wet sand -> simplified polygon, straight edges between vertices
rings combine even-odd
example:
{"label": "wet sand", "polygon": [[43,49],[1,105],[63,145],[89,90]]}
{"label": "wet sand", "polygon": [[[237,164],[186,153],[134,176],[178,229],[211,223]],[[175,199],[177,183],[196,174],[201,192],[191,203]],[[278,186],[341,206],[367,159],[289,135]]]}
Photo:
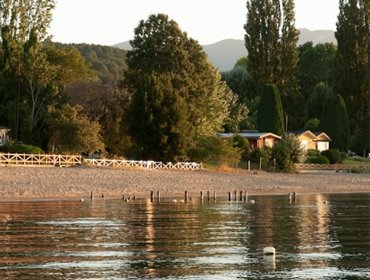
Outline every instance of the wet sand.
{"label": "wet sand", "polygon": [[250,194],[281,194],[293,192],[303,193],[370,192],[370,174],[331,173],[301,174],[283,174],[259,172],[237,171],[233,172],[221,172],[205,170],[197,171],[175,171],[101,168],[84,166],[69,168],[47,167],[22,167],[9,166],[0,168],[0,200],[51,199],[88,198],[92,191],[96,197],[104,194],[105,197],[119,198],[123,196],[149,197],[150,191],[161,192],[162,197],[183,196],[184,191],[188,191],[190,196],[198,196],[199,192],[216,191],[219,197],[227,196],[228,192],[237,191],[246,191]]}

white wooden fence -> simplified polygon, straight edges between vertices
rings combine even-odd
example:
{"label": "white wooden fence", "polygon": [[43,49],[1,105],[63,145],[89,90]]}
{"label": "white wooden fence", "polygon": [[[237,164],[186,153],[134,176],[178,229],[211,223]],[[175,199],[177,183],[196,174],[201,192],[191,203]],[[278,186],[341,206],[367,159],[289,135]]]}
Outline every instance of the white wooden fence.
{"label": "white wooden fence", "polygon": [[22,154],[4,153],[0,153],[0,166],[12,165],[33,166],[74,166],[84,164],[93,166],[110,167],[135,168],[146,169],[178,170],[198,170],[202,169],[202,165],[194,162],[179,162],[174,164],[170,162],[168,163],[149,161],[118,160],[100,159],[84,159],[80,156],[72,155],[60,155],[38,154]]}
{"label": "white wooden fence", "polygon": [[172,170],[198,170],[202,169],[202,165],[197,163],[191,162],[166,163],[153,161],[143,161],[123,160],[119,160],[97,159],[84,159],[84,163],[88,165],[107,167],[116,167],[131,168],[149,169]]}
{"label": "white wooden fence", "polygon": [[38,154],[22,154],[4,153],[0,153],[0,166],[9,165],[21,165],[44,166],[73,166],[82,164],[82,157],[74,155],[60,155]]}

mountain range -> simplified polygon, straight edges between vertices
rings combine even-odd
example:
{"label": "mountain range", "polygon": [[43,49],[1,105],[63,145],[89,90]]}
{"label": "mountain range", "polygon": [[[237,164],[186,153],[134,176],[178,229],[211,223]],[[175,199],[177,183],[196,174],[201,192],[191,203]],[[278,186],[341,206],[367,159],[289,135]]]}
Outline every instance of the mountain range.
{"label": "mountain range", "polygon": [[[238,59],[242,57],[247,55],[247,51],[245,47],[244,40],[236,39],[227,39],[208,45],[203,45],[203,49],[207,54],[210,61],[221,71],[227,71],[232,69]],[[332,43],[336,44],[336,40],[335,38],[334,31],[328,30],[320,30],[312,31],[308,29],[299,29],[300,35],[298,45],[301,45],[307,42],[311,41],[315,45],[319,43]],[[131,48],[129,41],[128,41],[114,45],[114,46],[125,50],[130,50]]]}

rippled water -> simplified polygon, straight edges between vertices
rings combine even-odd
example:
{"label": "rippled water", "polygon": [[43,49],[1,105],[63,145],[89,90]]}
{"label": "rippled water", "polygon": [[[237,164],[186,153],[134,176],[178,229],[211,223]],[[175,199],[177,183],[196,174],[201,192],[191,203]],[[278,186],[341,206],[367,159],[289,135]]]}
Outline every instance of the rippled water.
{"label": "rippled water", "polygon": [[[0,279],[32,280],[63,279],[162,279],[370,279],[370,195],[359,194],[355,195],[344,194],[340,195],[301,195],[296,203],[290,203],[286,196],[254,196],[255,203],[218,201],[201,203],[193,200],[187,204],[168,201],[157,203],[141,200],[128,203],[118,200],[98,200],[83,202],[64,201],[0,203]],[[273,246],[278,250],[275,258],[263,256],[262,249],[266,246]]]}

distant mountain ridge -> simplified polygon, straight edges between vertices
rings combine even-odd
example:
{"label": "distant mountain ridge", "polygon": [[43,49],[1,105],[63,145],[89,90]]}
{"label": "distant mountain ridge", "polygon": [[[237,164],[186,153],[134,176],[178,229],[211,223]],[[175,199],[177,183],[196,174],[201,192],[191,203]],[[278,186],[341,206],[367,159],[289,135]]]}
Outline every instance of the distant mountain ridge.
{"label": "distant mountain ridge", "polygon": [[[238,59],[242,57],[247,55],[247,51],[245,47],[244,40],[236,39],[227,39],[208,45],[203,45],[204,50],[207,54],[210,62],[221,71],[227,71],[232,69]],[[336,43],[334,31],[328,30],[320,30],[312,31],[308,29],[299,29],[300,35],[298,45],[301,45],[307,42],[312,41],[314,45],[321,43]],[[125,50],[130,50],[131,48],[129,41],[128,41],[114,45],[114,46]]]}

